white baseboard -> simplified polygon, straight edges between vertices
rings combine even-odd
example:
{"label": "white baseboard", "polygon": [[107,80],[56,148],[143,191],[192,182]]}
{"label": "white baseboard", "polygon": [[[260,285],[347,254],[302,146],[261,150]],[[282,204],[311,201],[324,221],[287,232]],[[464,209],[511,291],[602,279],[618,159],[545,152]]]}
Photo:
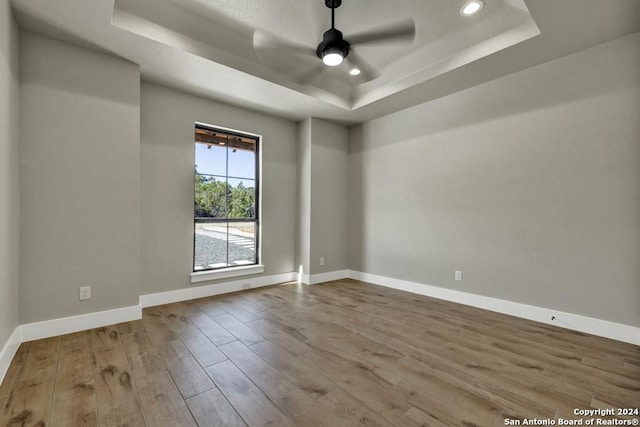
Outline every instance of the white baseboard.
{"label": "white baseboard", "polygon": [[1,384],[14,357],[21,343],[20,337],[20,333],[18,327],[16,328],[7,341],[3,347],[0,352],[0,384]]}
{"label": "white baseboard", "polygon": [[[357,280],[396,289],[458,303],[514,316],[612,339],[633,344],[640,345],[640,328],[632,326],[560,311],[479,295],[398,279],[352,270],[348,270],[348,277]],[[556,320],[551,320],[553,316]]]}
{"label": "white baseboard", "polygon": [[344,279],[348,277],[348,270],[339,270],[335,271],[317,274],[311,275],[303,275],[302,279],[302,283],[309,285],[313,285],[331,281]]}
{"label": "white baseboard", "polygon": [[23,342],[66,334],[134,320],[141,319],[142,312],[140,306],[130,306],[121,308],[55,319],[20,325],[18,327],[21,342]]}
{"label": "white baseboard", "polygon": [[291,272],[280,274],[250,278],[202,286],[198,286],[182,289],[143,295],[140,296],[140,306],[144,308],[154,306],[216,295],[260,287],[295,281],[297,280],[297,273]]}
{"label": "white baseboard", "polygon": [[291,272],[242,280],[220,283],[140,296],[140,305],[121,308],[26,324],[18,325],[0,352],[0,383],[1,383],[12,360],[19,346],[23,342],[51,337],[100,327],[128,321],[142,319],[142,308],[147,307],[243,290],[293,281],[297,280],[297,273]]}

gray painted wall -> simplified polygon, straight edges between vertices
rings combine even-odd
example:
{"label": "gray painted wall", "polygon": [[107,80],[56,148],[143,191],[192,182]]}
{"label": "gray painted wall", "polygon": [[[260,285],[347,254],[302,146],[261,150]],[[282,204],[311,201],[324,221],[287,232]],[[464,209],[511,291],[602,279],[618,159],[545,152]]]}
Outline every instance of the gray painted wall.
{"label": "gray painted wall", "polygon": [[306,275],[310,275],[311,223],[311,136],[311,118],[308,118],[298,124],[297,167],[297,173],[296,177],[297,185],[297,203],[296,220],[297,224],[296,267],[296,272],[301,272]]}
{"label": "gray painted wall", "polygon": [[293,122],[219,103],[150,84],[143,83],[141,99],[142,191],[142,267],[143,271],[142,294],[181,289],[191,285],[189,276],[192,270],[193,222],[194,121],[197,121],[262,135],[262,262],[265,266],[264,275],[294,272],[296,221],[296,126]]}
{"label": "gray painted wall", "polygon": [[[129,62],[28,33],[22,33],[20,40],[21,75],[20,88],[20,211],[21,215],[20,242],[20,324],[127,306],[137,305],[140,286],[140,222],[139,67]],[[92,300],[78,301],[78,287],[86,285],[92,286]]]}
{"label": "gray painted wall", "polygon": [[[525,303],[640,327],[640,133],[640,34],[635,34],[400,112],[371,121],[352,129],[350,159],[350,232],[349,265],[351,269]],[[463,283],[453,281],[454,269],[464,270]]]}
{"label": "gray painted wall", "polygon": [[18,49],[19,39],[18,29],[10,9],[9,3],[5,1],[0,4],[0,349],[2,349],[18,324],[19,244],[19,210],[18,157],[19,63]]}
{"label": "gray painted wall", "polygon": [[[347,246],[348,232],[347,228],[348,206],[348,154],[349,134],[348,129],[343,126],[313,117],[311,124],[311,218],[310,274],[317,274],[327,272],[343,270],[347,268]],[[319,264],[320,256],[325,258],[324,267]]]}
{"label": "gray painted wall", "polygon": [[[305,275],[311,275],[347,269],[347,240],[348,188],[346,184],[348,179],[348,156],[349,130],[343,126],[317,118],[308,118],[298,124],[298,165],[297,180],[298,204],[297,266],[302,266],[302,270]],[[320,265],[320,257],[324,257],[324,265]]]}
{"label": "gray painted wall", "polygon": [[[20,92],[18,96],[18,31],[5,4],[0,12],[0,59],[0,174],[0,345],[18,324],[138,304],[138,295],[189,287],[193,230],[193,124],[195,120],[263,135],[263,261],[268,275],[298,270],[299,263],[307,262],[306,274],[315,274],[348,268],[640,326],[640,228],[640,160],[640,35],[636,34],[379,119],[348,130],[315,117],[299,124],[144,83],[140,89],[138,66],[129,62],[28,33],[20,36]],[[93,300],[78,302],[78,286],[92,285]],[[464,270],[464,282],[453,282],[453,269]],[[22,121],[18,175],[18,110]]]}

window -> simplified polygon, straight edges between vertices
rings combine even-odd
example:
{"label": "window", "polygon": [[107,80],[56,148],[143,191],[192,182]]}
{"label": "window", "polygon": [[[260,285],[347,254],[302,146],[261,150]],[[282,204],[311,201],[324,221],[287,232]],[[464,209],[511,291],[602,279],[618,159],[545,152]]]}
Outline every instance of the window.
{"label": "window", "polygon": [[258,184],[259,172],[259,137],[197,124],[195,130],[195,158],[194,241],[193,271],[198,272],[254,265],[258,264],[259,188]]}

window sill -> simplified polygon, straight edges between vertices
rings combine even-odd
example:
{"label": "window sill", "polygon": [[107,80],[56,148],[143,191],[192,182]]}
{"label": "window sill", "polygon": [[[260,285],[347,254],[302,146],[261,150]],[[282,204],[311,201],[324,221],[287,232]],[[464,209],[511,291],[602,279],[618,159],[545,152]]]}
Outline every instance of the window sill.
{"label": "window sill", "polygon": [[196,272],[191,273],[191,283],[197,283],[201,282],[221,279],[249,275],[264,273],[264,265],[249,265],[251,266],[238,267]]}

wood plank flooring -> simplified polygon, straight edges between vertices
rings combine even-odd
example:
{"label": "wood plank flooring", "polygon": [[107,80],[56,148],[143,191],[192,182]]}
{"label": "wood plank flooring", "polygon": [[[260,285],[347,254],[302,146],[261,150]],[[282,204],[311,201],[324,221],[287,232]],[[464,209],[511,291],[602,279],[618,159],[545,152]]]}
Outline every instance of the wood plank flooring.
{"label": "wood plank flooring", "polygon": [[506,420],[575,418],[574,409],[640,408],[640,347],[550,326],[351,280],[341,280],[311,287],[289,284],[144,309],[142,320],[26,343],[21,345],[0,388],[0,427],[93,426],[381,426],[506,425]]}

